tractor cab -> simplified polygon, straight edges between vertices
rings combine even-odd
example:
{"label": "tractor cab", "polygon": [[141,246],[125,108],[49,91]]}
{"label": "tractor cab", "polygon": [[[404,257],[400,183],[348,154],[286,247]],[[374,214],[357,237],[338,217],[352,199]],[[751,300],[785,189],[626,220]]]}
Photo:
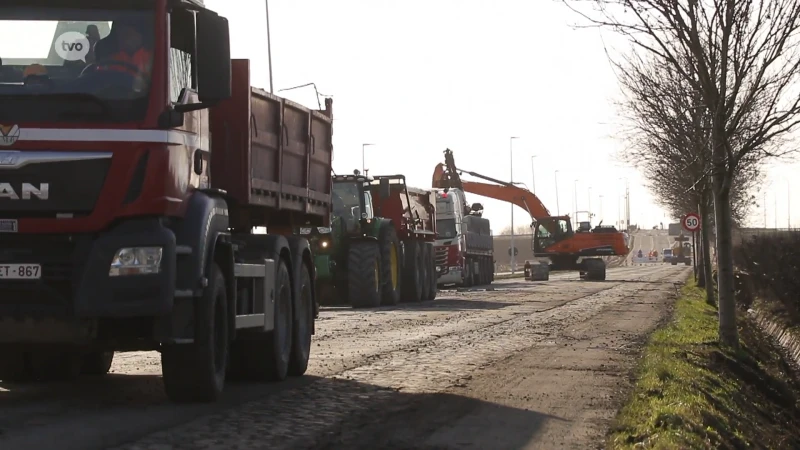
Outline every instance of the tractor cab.
{"label": "tractor cab", "polygon": [[544,253],[546,249],[557,243],[574,235],[575,233],[572,227],[572,222],[569,216],[557,216],[542,218],[533,222],[532,226],[533,234],[533,248],[534,254],[539,253]]}
{"label": "tractor cab", "polygon": [[332,180],[332,228],[341,227],[346,234],[354,234],[359,232],[362,221],[371,220],[374,216],[372,196],[369,190],[369,185],[373,179],[362,175],[356,170],[353,175],[335,175]]}

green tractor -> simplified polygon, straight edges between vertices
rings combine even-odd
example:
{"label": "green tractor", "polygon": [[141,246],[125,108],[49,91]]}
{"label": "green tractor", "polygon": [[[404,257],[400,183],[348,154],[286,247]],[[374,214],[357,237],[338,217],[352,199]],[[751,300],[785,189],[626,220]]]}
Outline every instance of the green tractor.
{"label": "green tractor", "polygon": [[369,190],[371,179],[356,172],[352,175],[334,175],[332,181],[332,198],[333,208],[330,228],[302,228],[299,233],[309,238],[314,256],[317,275],[317,295],[322,305],[329,305],[346,303],[355,308],[377,307],[383,305],[396,305],[400,300],[401,247],[395,228],[389,219],[374,217],[372,196]]}

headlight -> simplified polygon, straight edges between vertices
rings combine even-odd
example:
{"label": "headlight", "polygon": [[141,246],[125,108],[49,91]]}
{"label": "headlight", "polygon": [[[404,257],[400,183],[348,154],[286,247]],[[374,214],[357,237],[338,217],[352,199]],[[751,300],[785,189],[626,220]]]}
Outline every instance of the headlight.
{"label": "headlight", "polygon": [[321,248],[325,249],[326,248],[329,246],[329,242],[327,240],[323,240],[320,244]]}
{"label": "headlight", "polygon": [[146,274],[156,274],[160,272],[160,268],[163,252],[162,247],[134,247],[119,249],[114,256],[110,265],[109,276],[139,275]]}
{"label": "headlight", "polygon": [[332,228],[328,227],[317,227],[317,229],[318,233],[323,234],[328,234],[332,232]]}

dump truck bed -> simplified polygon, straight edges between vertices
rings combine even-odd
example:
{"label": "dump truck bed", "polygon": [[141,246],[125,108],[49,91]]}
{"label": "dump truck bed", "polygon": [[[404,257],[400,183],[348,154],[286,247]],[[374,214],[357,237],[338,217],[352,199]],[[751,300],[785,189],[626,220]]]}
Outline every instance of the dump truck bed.
{"label": "dump truck bed", "polygon": [[237,205],[293,211],[320,218],[323,222],[327,221],[331,199],[332,117],[330,103],[326,102],[326,111],[315,111],[251,86],[249,60],[232,60],[232,97],[210,109],[211,147],[211,187],[225,190]]}

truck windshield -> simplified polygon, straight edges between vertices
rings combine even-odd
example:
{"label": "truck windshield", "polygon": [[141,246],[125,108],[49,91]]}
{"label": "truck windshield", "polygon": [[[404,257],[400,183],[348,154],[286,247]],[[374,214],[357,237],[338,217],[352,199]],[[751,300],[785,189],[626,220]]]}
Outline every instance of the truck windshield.
{"label": "truck windshield", "polygon": [[146,112],[154,43],[154,12],[150,10],[71,8],[66,7],[19,7],[0,9],[0,116],[0,122],[47,121],[122,121],[141,120]]}
{"label": "truck windshield", "polygon": [[438,219],[436,222],[437,230],[436,228],[437,233],[440,237],[447,238],[451,238],[456,237],[457,233],[455,219]]}

